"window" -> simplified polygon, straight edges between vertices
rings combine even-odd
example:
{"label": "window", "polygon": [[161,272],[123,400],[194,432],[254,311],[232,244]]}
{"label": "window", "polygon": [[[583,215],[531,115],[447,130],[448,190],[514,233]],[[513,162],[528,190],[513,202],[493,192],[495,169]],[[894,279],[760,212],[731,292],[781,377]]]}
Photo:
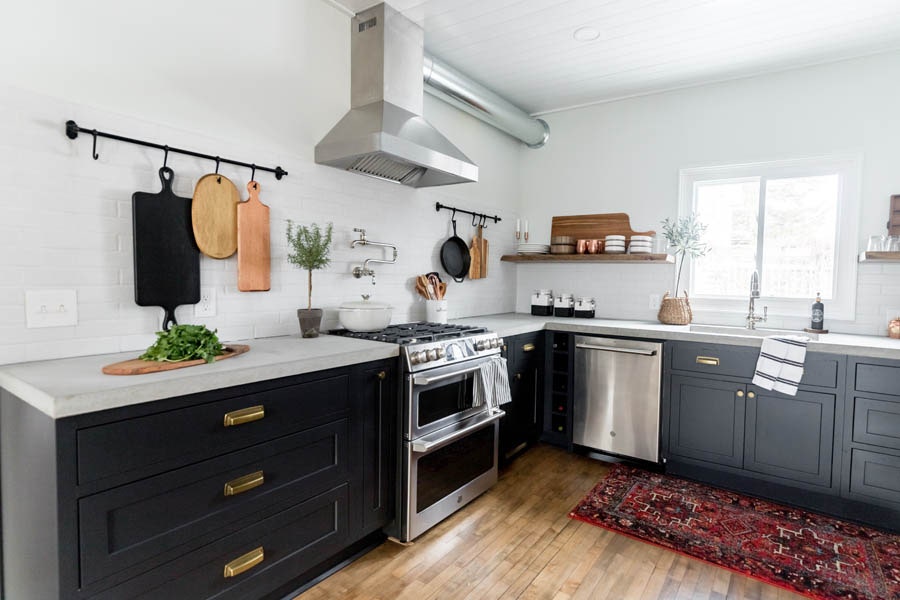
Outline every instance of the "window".
{"label": "window", "polygon": [[697,310],[745,311],[746,307],[734,300],[748,298],[751,273],[759,271],[762,303],[769,306],[770,313],[792,316],[808,315],[810,303],[818,292],[827,303],[830,318],[852,319],[856,288],[855,279],[860,159],[845,156],[681,170],[680,213],[694,213],[707,227],[704,240],[710,245],[710,253],[686,266],[687,289]]}

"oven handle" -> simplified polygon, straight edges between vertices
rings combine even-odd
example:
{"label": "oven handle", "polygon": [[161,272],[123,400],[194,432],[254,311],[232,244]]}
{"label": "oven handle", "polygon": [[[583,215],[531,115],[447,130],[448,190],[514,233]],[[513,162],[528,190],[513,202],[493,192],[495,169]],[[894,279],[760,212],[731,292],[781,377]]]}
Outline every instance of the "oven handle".
{"label": "oven handle", "polygon": [[478,418],[476,422],[437,440],[429,441],[412,441],[411,446],[414,453],[426,453],[438,449],[466,436],[474,431],[493,423],[507,414],[501,410],[495,410],[488,418],[484,419]]}
{"label": "oven handle", "polygon": [[465,369],[457,370],[451,373],[430,377],[423,375],[417,375],[413,377],[413,381],[414,385],[425,386],[454,377],[464,374],[472,373],[478,371],[483,363],[479,363],[479,365]]}

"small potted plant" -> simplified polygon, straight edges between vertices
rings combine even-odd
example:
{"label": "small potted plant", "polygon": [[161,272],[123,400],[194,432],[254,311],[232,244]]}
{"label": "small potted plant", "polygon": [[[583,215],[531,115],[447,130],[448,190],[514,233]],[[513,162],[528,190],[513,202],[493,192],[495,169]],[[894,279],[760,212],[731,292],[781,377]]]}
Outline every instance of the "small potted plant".
{"label": "small potted plant", "polygon": [[308,271],[308,305],[306,309],[298,309],[297,313],[300,325],[302,337],[318,337],[323,313],[322,309],[313,309],[311,300],[312,296],[312,270],[322,269],[330,263],[329,253],[332,240],[333,224],[329,223],[323,230],[318,224],[314,223],[307,227],[302,225],[296,225],[288,219],[286,234],[289,248],[288,255],[288,261],[292,264]]}
{"label": "small potted plant", "polygon": [[686,257],[696,258],[706,255],[710,248],[702,239],[703,233],[706,229],[706,225],[698,221],[695,214],[673,220],[666,219],[662,222],[663,228],[663,235],[667,241],[669,247],[674,249],[673,254],[677,264],[676,271],[675,293],[673,297],[669,297],[668,291],[664,294],[658,314],[658,320],[666,324],[685,325],[690,323],[692,319],[692,313],[686,289],[683,299],[678,297],[679,288],[682,271]]}

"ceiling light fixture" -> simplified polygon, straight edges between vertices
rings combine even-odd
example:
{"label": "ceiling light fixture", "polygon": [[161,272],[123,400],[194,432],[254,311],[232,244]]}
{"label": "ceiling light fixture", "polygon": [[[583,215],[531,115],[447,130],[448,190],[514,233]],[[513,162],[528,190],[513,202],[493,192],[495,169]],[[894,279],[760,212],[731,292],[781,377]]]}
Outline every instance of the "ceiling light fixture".
{"label": "ceiling light fixture", "polygon": [[589,26],[584,26],[576,29],[573,33],[573,38],[578,41],[586,42],[593,41],[599,38],[600,32],[596,28]]}

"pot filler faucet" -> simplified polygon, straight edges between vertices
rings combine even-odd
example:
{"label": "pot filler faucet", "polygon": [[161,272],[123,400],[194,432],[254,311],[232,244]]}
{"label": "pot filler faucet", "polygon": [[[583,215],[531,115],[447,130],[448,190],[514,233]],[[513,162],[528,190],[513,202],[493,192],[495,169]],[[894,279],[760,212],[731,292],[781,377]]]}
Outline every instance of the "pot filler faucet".
{"label": "pot filler faucet", "polygon": [[355,278],[360,278],[364,276],[371,276],[373,286],[376,283],[374,270],[369,267],[369,263],[373,263],[392,264],[396,263],[398,256],[398,251],[396,246],[391,244],[371,241],[367,240],[366,235],[366,229],[354,228],[353,231],[359,233],[360,237],[351,242],[351,249],[359,245],[366,246],[368,245],[384,247],[392,249],[393,255],[391,260],[378,259],[372,258],[366,259],[362,266],[358,266],[353,269],[352,273]]}
{"label": "pot filler faucet", "polygon": [[746,325],[747,329],[754,330],[757,322],[765,322],[767,319],[767,306],[764,306],[764,314],[761,316],[755,314],[755,300],[760,297],[759,280],[759,274],[755,269],[751,276],[749,304],[748,314],[746,318]]}

